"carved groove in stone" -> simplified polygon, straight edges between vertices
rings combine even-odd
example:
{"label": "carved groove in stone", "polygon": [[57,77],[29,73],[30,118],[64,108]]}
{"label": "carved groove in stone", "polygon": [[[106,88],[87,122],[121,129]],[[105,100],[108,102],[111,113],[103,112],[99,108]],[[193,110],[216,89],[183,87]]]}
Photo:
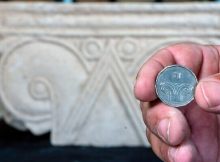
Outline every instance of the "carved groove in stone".
{"label": "carved groove in stone", "polygon": [[33,78],[30,82],[28,87],[30,96],[32,96],[33,99],[38,100],[50,100],[52,91],[51,84],[44,78],[38,77],[34,77],[36,78]]}
{"label": "carved groove in stone", "polygon": [[[42,39],[41,41],[37,40],[28,41],[11,50],[9,53],[4,55],[1,61],[1,95],[4,102],[7,106],[9,112],[18,119],[22,120],[26,126],[36,134],[41,134],[51,130],[52,110],[59,105],[63,105],[69,104],[74,100],[72,97],[78,94],[73,95],[71,88],[79,91],[80,89],[81,80],[86,77],[86,73],[79,69],[81,65],[71,56],[78,56],[73,54],[66,46],[55,41],[47,41]],[[81,77],[77,78],[78,73],[80,73]],[[77,71],[74,70],[77,63]],[[65,81],[65,85],[63,85],[63,78]],[[56,71],[58,67],[59,72]]]}

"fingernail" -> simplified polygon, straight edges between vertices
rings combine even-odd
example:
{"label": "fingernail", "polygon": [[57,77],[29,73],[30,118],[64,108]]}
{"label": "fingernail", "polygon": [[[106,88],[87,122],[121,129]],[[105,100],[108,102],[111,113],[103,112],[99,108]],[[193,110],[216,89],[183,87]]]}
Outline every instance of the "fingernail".
{"label": "fingernail", "polygon": [[163,119],[158,125],[157,132],[158,134],[164,141],[169,142],[169,138],[170,124],[170,120],[168,119]]}
{"label": "fingernail", "polygon": [[207,107],[211,107],[218,106],[220,103],[220,99],[219,95],[216,94],[220,91],[220,82],[218,81],[202,81],[200,84],[200,86],[202,93],[204,99],[207,105]]}
{"label": "fingernail", "polygon": [[176,148],[174,148],[170,147],[168,151],[168,157],[171,162],[175,162],[175,159],[176,153],[178,149]]}

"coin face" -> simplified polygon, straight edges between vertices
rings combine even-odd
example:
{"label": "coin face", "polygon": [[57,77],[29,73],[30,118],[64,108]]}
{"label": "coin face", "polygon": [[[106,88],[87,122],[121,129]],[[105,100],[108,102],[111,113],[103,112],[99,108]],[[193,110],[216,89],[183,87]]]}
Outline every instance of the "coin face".
{"label": "coin face", "polygon": [[194,98],[194,90],[196,86],[197,82],[197,79],[194,73],[189,69],[185,67],[178,65],[172,65],[164,68],[158,75],[156,79],[156,84],[155,86],[157,95],[162,102],[170,106],[175,107],[179,107],[184,106],[191,102]]}

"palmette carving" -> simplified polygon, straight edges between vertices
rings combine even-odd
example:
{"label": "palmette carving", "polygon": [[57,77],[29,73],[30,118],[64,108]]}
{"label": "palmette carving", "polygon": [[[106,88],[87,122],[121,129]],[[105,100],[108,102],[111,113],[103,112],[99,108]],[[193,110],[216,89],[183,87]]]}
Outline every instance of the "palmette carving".
{"label": "palmette carving", "polygon": [[187,98],[192,97],[190,95],[194,88],[192,85],[188,84],[181,83],[179,84],[180,83],[163,82],[161,84],[160,82],[160,87],[159,87],[161,91],[162,92],[163,92],[166,97],[168,101],[172,101],[176,103],[180,103],[184,101],[185,100],[187,100]]}

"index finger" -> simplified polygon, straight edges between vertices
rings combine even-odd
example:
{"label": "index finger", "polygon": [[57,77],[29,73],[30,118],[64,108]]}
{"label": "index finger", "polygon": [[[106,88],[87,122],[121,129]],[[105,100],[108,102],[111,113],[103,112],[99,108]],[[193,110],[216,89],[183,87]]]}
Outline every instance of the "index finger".
{"label": "index finger", "polygon": [[137,76],[136,85],[135,83],[134,91],[136,98],[142,101],[147,102],[151,101],[156,99],[155,84],[156,77],[158,73],[168,65],[177,64],[190,68],[194,73],[198,74],[201,66],[202,64],[203,52],[201,46],[202,45],[190,43],[185,43],[183,44],[178,44],[170,46],[159,51],[148,60],[146,61],[140,70]]}

